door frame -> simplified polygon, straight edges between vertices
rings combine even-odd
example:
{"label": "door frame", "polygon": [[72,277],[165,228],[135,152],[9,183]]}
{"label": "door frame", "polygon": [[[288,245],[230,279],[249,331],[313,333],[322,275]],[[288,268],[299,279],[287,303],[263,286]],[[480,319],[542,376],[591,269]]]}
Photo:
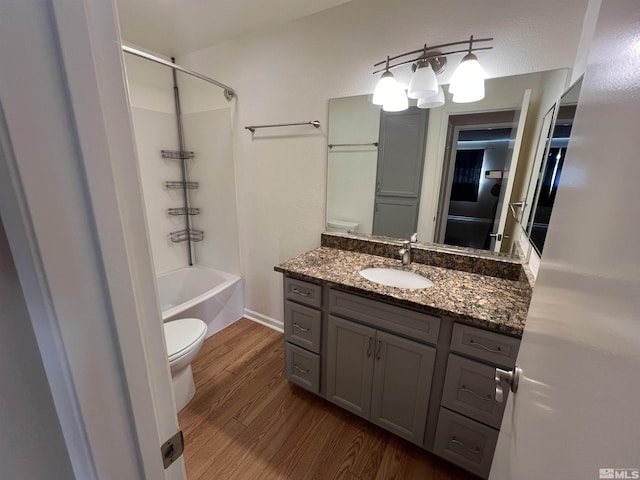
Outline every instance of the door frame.
{"label": "door frame", "polygon": [[[444,160],[442,171],[443,173],[440,186],[439,202],[437,212],[436,221],[435,242],[444,244],[446,229],[455,160],[457,152],[457,140],[460,132],[470,130],[489,127],[500,128],[510,126],[513,130],[515,122],[512,115],[512,121],[505,121],[505,116],[510,114],[515,115],[518,110],[512,109],[506,110],[499,110],[488,112],[450,115],[448,119],[447,140],[445,147],[446,154]],[[470,117],[478,118],[478,123],[467,123]]]}
{"label": "door frame", "polygon": [[138,478],[182,480],[186,478],[182,457],[165,471],[159,446],[179,429],[157,298],[147,233],[123,69],[121,43],[114,2],[99,0],[40,0],[5,8],[0,39],[21,48],[4,50],[1,57],[4,69],[0,90],[6,121],[1,133],[0,168],[0,211],[27,304],[69,456],[77,479]]}

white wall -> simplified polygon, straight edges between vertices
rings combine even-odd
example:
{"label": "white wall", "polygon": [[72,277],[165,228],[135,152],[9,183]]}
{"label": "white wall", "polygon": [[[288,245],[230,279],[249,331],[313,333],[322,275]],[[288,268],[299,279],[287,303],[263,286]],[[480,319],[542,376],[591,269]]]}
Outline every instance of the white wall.
{"label": "white wall", "polygon": [[[234,149],[238,195],[239,228],[242,266],[247,282],[247,308],[282,319],[281,276],[273,271],[273,266],[286,259],[318,246],[325,218],[327,100],[333,98],[373,92],[377,78],[372,75],[372,65],[385,57],[418,47],[426,41],[436,43],[459,40],[471,34],[494,37],[494,50],[478,55],[489,76],[497,77],[571,66],[574,62],[588,0],[531,2],[502,0],[489,2],[407,0],[392,2],[381,0],[355,0],[347,4],[279,27],[248,35],[181,57],[180,62],[233,86],[239,94],[233,105]],[[252,136],[243,125],[303,121],[318,119],[324,124],[318,131],[310,127],[263,130]],[[210,102],[225,102],[219,93]],[[444,74],[443,81],[448,82],[452,67]]]}
{"label": "white wall", "polygon": [[185,142],[189,149],[195,152],[196,158],[191,162],[189,175],[191,179],[199,182],[199,188],[190,192],[191,206],[201,208],[201,215],[192,217],[193,227],[205,232],[205,239],[194,244],[196,263],[233,274],[240,275],[239,243],[238,236],[235,179],[231,134],[231,121],[228,107],[222,109],[183,114],[183,120],[185,135]]}

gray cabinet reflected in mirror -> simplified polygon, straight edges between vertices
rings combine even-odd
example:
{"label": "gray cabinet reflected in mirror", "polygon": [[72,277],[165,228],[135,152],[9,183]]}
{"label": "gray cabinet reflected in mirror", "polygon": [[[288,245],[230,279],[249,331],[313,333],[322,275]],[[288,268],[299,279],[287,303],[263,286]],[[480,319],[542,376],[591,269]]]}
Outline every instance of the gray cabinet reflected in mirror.
{"label": "gray cabinet reflected in mirror", "polygon": [[558,99],[565,86],[567,70],[563,69],[487,80],[485,100],[466,104],[452,103],[449,94],[443,107],[427,110],[411,107],[405,112],[388,114],[372,103],[369,95],[329,99],[328,165],[327,180],[327,231],[346,231],[367,235],[383,235],[405,240],[416,231],[420,242],[469,247],[509,255],[516,251],[525,211],[512,206],[525,198],[533,167],[537,173],[541,165],[534,165],[536,145],[545,113]]}
{"label": "gray cabinet reflected in mirror", "polygon": [[539,255],[542,253],[547,233],[551,215],[562,173],[566,153],[569,142],[582,82],[582,78],[575,83],[547,113],[541,133],[541,140],[539,144],[539,149],[529,185],[529,191],[528,196],[531,207],[524,212],[527,219],[526,231],[531,243]]}

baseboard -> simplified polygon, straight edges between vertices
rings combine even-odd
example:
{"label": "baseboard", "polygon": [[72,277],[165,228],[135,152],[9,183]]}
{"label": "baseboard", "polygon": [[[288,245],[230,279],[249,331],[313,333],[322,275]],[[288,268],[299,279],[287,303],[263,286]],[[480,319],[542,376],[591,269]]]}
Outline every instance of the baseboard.
{"label": "baseboard", "polygon": [[282,321],[275,319],[263,314],[245,308],[244,317],[250,320],[268,327],[281,333],[285,332],[284,331],[284,325]]}

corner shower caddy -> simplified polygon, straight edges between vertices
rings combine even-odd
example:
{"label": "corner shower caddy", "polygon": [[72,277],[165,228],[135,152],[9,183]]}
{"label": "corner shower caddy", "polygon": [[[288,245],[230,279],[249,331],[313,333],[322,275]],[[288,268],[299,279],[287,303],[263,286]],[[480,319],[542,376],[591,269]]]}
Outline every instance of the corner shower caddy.
{"label": "corner shower caddy", "polygon": [[189,190],[198,189],[198,182],[187,181],[187,165],[186,161],[195,158],[194,152],[186,151],[183,132],[179,93],[177,82],[177,70],[217,86],[224,90],[224,96],[227,101],[231,101],[236,95],[235,91],[230,87],[209,77],[179,65],[175,63],[175,59],[171,57],[171,62],[143,51],[123,44],[121,48],[125,52],[168,67],[172,69],[179,145],[179,151],[167,150],[161,150],[161,158],[179,160],[181,164],[182,179],[178,181],[164,181],[165,189],[181,189],[183,193],[183,207],[168,208],[168,214],[172,216],[185,216],[185,228],[178,231],[170,232],[169,237],[172,242],[187,242],[189,265],[193,265],[194,257],[191,243],[204,240],[204,231],[193,229],[191,225],[191,217],[200,214],[200,209],[189,206]]}

